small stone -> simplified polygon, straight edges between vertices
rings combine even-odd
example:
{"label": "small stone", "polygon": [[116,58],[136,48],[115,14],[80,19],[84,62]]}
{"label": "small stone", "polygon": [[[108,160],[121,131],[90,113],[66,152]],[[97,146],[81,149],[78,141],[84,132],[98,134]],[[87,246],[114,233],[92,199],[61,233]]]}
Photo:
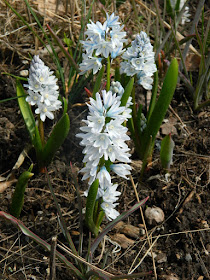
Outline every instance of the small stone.
{"label": "small stone", "polygon": [[141,228],[140,231],[140,235],[145,235],[146,232],[145,229]]}
{"label": "small stone", "polygon": [[162,209],[158,207],[154,206],[152,207],[148,207],[145,211],[145,216],[148,221],[149,224],[151,225],[160,223],[164,221],[164,213]]}
{"label": "small stone", "polygon": [[191,262],[192,260],[191,254],[189,253],[187,253],[185,257],[185,259],[187,262]]}
{"label": "small stone", "polygon": [[28,76],[29,72],[28,70],[21,70],[20,73],[21,76],[26,77]]}
{"label": "small stone", "polygon": [[167,255],[165,253],[162,253],[158,254],[156,259],[157,263],[162,263],[167,262]]}
{"label": "small stone", "polygon": [[172,275],[163,275],[162,274],[161,279],[168,280],[179,280],[178,276],[174,274],[170,274]]}

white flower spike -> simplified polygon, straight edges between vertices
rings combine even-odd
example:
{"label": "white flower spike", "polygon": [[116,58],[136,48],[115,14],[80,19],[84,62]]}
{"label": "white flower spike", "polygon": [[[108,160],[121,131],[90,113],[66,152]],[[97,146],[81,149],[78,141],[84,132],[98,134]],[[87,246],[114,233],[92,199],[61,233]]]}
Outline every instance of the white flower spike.
{"label": "white flower spike", "polygon": [[[120,214],[114,209],[120,193],[117,189],[117,184],[112,185],[110,171],[112,168],[114,172],[120,176],[127,179],[126,176],[130,174],[131,167],[127,164],[131,162],[130,158],[129,149],[125,141],[130,139],[127,134],[127,128],[122,124],[131,117],[131,112],[129,108],[120,106],[120,100],[124,91],[124,90],[120,83],[117,82],[112,84],[113,91],[102,91],[102,95],[96,92],[96,100],[90,97],[90,104],[88,104],[89,110],[89,114],[84,122],[87,126],[83,126],[79,129],[83,132],[76,135],[82,139],[80,145],[85,146],[83,152],[85,155],[83,161],[85,163],[85,167],[80,171],[84,174],[82,179],[84,180],[89,179],[88,184],[91,185],[97,177],[99,180],[99,186],[97,198],[102,200],[101,206],[108,220],[114,219]],[[116,161],[122,163],[114,164]],[[129,107],[131,103],[129,99]],[[84,195],[87,195],[87,190]]]}
{"label": "white flower spike", "polygon": [[126,52],[123,53],[122,57],[124,60],[120,65],[120,73],[124,73],[128,76],[132,76],[137,75],[138,81],[138,83],[142,85],[146,90],[151,90],[153,81],[152,76],[157,70],[155,62],[153,48],[150,42],[149,38],[146,33],[142,31],[139,35],[137,35],[135,39],[132,43],[132,46],[128,48]]}
{"label": "white flower spike", "polygon": [[50,119],[54,119],[53,112],[61,108],[61,101],[58,100],[59,92],[58,93],[57,79],[50,70],[39,57],[35,55],[32,61],[30,66],[29,73],[28,84],[23,85],[28,89],[28,95],[25,100],[32,106],[36,105],[38,107],[35,111],[35,113],[40,115],[41,120],[44,122],[47,116]]}
{"label": "white flower spike", "polygon": [[120,55],[124,52],[123,48],[123,44],[127,41],[125,38],[126,32],[122,31],[124,25],[120,26],[119,17],[114,15],[114,13],[110,16],[106,13],[107,19],[102,25],[100,22],[93,23],[91,20],[87,27],[87,31],[85,32],[86,38],[84,41],[81,41],[85,54],[83,54],[83,60],[80,65],[81,75],[90,70],[93,70],[93,74],[95,74],[101,69],[102,65],[102,60],[109,57],[109,55],[113,59]]}

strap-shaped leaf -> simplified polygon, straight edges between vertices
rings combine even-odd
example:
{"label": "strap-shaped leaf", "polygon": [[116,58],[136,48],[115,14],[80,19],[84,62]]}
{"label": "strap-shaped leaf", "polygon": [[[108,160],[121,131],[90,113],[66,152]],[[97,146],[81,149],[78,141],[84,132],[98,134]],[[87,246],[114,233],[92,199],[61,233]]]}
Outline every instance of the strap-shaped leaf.
{"label": "strap-shaped leaf", "polygon": [[126,87],[122,97],[121,100],[121,106],[125,106],[127,103],[128,99],[131,94],[133,87],[134,82],[134,78],[131,78]]}
{"label": "strap-shaped leaf", "polygon": [[70,128],[70,122],[68,114],[66,113],[67,114],[63,115],[54,128],[46,144],[43,149],[43,153],[42,157],[43,163],[46,167],[49,164],[53,157],[55,153],[59,148],[62,144],[67,136]]}
{"label": "strap-shaped leaf", "polygon": [[155,138],[164,118],[169,106],[173,96],[176,87],[178,75],[178,63],[176,59],[173,59],[166,74],[160,94],[156,104],[154,108],[146,128],[145,129],[143,135],[142,144],[142,148],[144,151],[150,138],[152,135],[152,143],[154,143],[155,139]]}
{"label": "strap-shaped leaf", "polygon": [[25,93],[24,89],[19,80],[16,80],[16,86],[17,96],[21,98],[18,98],[18,101],[20,109],[21,112],[27,128],[32,142],[32,144],[35,136],[35,120],[29,104],[26,102],[25,97],[20,97],[26,94]]}
{"label": "strap-shaped leaf", "polygon": [[163,138],[163,139],[161,143],[160,157],[161,163],[163,168],[168,169],[169,169],[172,162],[173,154],[173,150],[175,145],[170,133]]}
{"label": "strap-shaped leaf", "polygon": [[86,205],[86,209],[85,220],[90,231],[96,236],[98,235],[98,232],[99,228],[97,227],[96,226],[93,219],[95,203],[96,203],[96,198],[98,190],[99,185],[99,181],[97,178],[92,184],[88,192],[88,195]]}
{"label": "strap-shaped leaf", "polygon": [[15,187],[15,191],[12,198],[12,202],[10,210],[11,214],[16,217],[19,217],[20,213],[21,213],[24,202],[24,195],[26,187],[27,187],[28,181],[34,174],[30,172],[32,171],[33,165],[31,165],[28,171],[26,171],[21,174]]}
{"label": "strap-shaped leaf", "polygon": [[152,95],[151,100],[149,106],[149,108],[147,116],[147,120],[148,122],[150,118],[156,103],[157,92],[158,88],[158,71],[156,71],[154,75],[154,82],[152,90]]}

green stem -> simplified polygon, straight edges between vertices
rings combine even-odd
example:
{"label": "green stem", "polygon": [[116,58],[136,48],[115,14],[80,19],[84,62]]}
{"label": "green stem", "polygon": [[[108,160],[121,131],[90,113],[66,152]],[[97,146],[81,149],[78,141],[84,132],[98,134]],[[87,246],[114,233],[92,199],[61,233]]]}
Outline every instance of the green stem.
{"label": "green stem", "polygon": [[140,174],[140,180],[141,182],[144,174],[145,169],[147,166],[149,158],[151,158],[152,152],[152,147],[153,149],[152,142],[152,137],[151,135],[149,141],[147,145],[144,153],[142,166]]}
{"label": "green stem", "polygon": [[39,118],[39,126],[38,124],[40,136],[42,144],[42,148],[43,147],[45,143],[44,134],[44,126],[42,120],[40,119],[40,115]]}
{"label": "green stem", "polygon": [[111,66],[110,59],[108,56],[107,61],[107,79],[106,90],[109,91],[110,89],[110,70]]}
{"label": "green stem", "polygon": [[96,226],[99,230],[99,228],[105,215],[104,211],[102,210],[101,210],[98,215],[96,222]]}

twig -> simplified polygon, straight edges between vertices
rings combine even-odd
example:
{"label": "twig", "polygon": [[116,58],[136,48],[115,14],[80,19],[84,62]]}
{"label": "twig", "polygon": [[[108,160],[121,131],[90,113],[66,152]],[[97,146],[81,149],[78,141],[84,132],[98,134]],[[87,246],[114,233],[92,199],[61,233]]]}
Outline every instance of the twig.
{"label": "twig", "polygon": [[[152,250],[153,245],[151,245],[151,243],[148,233],[145,221],[143,212],[142,207],[140,207],[140,211],[141,215],[145,230],[149,246],[150,246],[151,250],[151,252],[153,264],[155,279],[157,279],[157,275],[155,263],[154,256]],[[138,194],[136,187],[136,186],[131,175],[130,176],[131,183],[132,185],[136,196],[137,202],[140,202]],[[134,268],[131,273],[136,269],[137,268]]]}
{"label": "twig", "polygon": [[51,247],[50,256],[50,271],[49,280],[55,280],[56,278],[56,265],[55,260],[56,252],[57,240],[57,236],[53,236],[55,237],[52,237]]}
{"label": "twig", "polygon": [[[152,244],[151,244],[149,248],[146,252],[143,257],[136,266],[130,273],[130,274],[134,273],[132,272],[135,271],[141,264],[146,256],[147,256],[150,250],[152,254],[152,248],[155,244],[157,241],[159,237],[158,235]],[[157,279],[156,269],[154,270],[156,279]]]}
{"label": "twig", "polygon": [[110,277],[114,276],[114,275],[99,268],[94,265],[93,265],[85,260],[85,259],[79,256],[77,256],[71,252],[69,248],[63,244],[63,246],[62,246],[58,244],[58,247],[67,253],[71,256],[83,263],[87,265],[91,268],[96,271],[99,271],[106,275]]}
{"label": "twig", "polygon": [[[150,11],[151,14],[155,17],[157,17],[157,14],[149,8],[143,3],[139,0],[136,0],[136,2],[147,10]],[[196,54],[200,56],[200,53],[190,44],[189,48]],[[181,40],[185,37],[184,36],[178,32],[176,32],[177,39],[180,41]],[[170,30],[171,28],[171,26],[165,21],[163,21],[163,25]]]}
{"label": "twig", "polygon": [[182,126],[185,130],[187,132],[188,136],[191,134],[189,130],[188,130],[186,126],[183,122],[179,116],[174,110],[170,104],[169,107],[169,108],[176,117],[180,122]]}

